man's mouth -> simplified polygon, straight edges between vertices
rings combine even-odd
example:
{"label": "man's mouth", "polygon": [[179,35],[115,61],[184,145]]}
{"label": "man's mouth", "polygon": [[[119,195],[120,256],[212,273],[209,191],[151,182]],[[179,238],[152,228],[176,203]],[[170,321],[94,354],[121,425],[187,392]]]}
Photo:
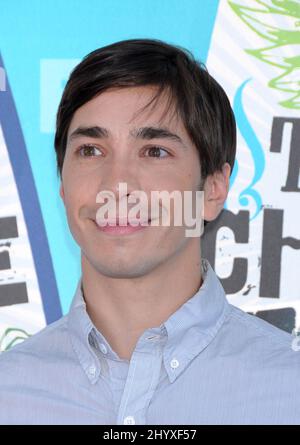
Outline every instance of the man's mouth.
{"label": "man's mouth", "polygon": [[97,225],[101,227],[106,226],[124,226],[122,227],[130,226],[135,227],[140,225],[144,225],[144,226],[148,225],[151,221],[151,219],[140,221],[142,220],[134,219],[120,218],[116,217],[118,218],[112,220],[96,221]]}
{"label": "man's mouth", "polygon": [[94,221],[96,225],[98,230],[106,234],[111,235],[128,235],[145,230],[150,225],[151,219],[145,221],[122,219],[117,218],[111,221],[107,220],[99,225],[97,221]]}

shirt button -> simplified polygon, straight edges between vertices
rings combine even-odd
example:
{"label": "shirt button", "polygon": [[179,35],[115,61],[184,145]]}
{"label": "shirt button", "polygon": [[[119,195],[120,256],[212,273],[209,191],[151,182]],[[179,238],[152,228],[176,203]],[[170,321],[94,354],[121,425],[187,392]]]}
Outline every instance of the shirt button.
{"label": "shirt button", "polygon": [[174,369],[178,368],[179,365],[179,361],[178,360],[174,358],[174,359],[171,360],[170,365],[172,369]]}
{"label": "shirt button", "polygon": [[155,336],[148,337],[146,338],[150,340],[160,338],[160,335],[153,335]]}
{"label": "shirt button", "polygon": [[91,376],[95,376],[96,372],[96,368],[95,365],[91,365],[88,370],[88,371]]}
{"label": "shirt button", "polygon": [[100,349],[104,355],[105,354],[107,353],[107,349],[105,345],[101,343],[100,345]]}
{"label": "shirt button", "polygon": [[135,420],[133,416],[128,416],[124,418],[124,424],[129,424],[127,425],[131,424],[133,425],[135,424]]}

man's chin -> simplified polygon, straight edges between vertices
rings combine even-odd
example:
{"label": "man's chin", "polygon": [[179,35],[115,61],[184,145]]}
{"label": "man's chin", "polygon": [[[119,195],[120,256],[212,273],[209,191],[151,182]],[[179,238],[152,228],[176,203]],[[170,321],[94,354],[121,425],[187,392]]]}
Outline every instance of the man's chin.
{"label": "man's chin", "polygon": [[147,274],[147,270],[142,267],[138,267],[137,265],[132,265],[130,268],[130,265],[116,265],[109,267],[106,263],[106,265],[98,266],[96,267],[97,273],[105,277],[115,279],[130,279],[143,277]]}

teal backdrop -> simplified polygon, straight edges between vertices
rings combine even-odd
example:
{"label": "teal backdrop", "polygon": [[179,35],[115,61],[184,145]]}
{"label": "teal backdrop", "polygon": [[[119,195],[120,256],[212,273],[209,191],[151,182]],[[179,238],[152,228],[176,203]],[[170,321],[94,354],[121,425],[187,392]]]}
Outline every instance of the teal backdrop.
{"label": "teal backdrop", "polygon": [[[61,73],[61,92],[68,73],[78,60],[91,51],[97,48],[119,40],[130,38],[157,38],[186,47],[205,62],[218,6],[218,0],[191,0],[184,2],[177,0],[90,0],[86,2],[75,0],[0,0],[0,49],[21,125],[36,186],[49,245],[63,313],[68,311],[74,288],[80,273],[79,250],[68,230],[64,209],[58,193],[59,183],[56,173],[56,164],[53,145],[53,132],[47,122],[54,122],[53,110],[49,105],[56,104],[58,98],[48,94],[41,77],[44,62],[46,66],[48,87],[50,91],[52,80],[57,82],[56,65],[51,63],[47,71],[47,62],[56,61]],[[49,113],[45,112],[49,106]]]}
{"label": "teal backdrop", "polygon": [[138,38],[154,38],[187,48],[199,60],[205,63],[212,76],[222,85],[231,102],[237,122],[237,155],[230,181],[230,190],[221,215],[207,226],[201,241],[202,256],[208,259],[223,285],[229,302],[248,312],[256,315],[297,336],[300,332],[300,226],[298,222],[300,205],[300,80],[300,0],[75,0],[0,0],[0,353],[67,313],[80,275],[80,251],[70,233],[63,204],[59,194],[60,181],[56,173],[54,142],[55,115],[64,86],[73,67],[87,54],[95,49],[123,39]]}

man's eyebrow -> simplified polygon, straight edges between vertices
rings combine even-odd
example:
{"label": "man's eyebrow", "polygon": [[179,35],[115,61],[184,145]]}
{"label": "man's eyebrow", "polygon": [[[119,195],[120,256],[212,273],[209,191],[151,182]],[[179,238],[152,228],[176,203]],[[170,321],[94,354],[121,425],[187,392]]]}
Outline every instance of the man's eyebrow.
{"label": "man's eyebrow", "polygon": [[[162,127],[147,126],[135,129],[130,131],[130,135],[135,138],[145,139],[149,140],[157,138],[168,139],[178,142],[184,146],[185,146],[184,142],[180,136],[170,131],[168,128]],[[79,127],[73,131],[69,137],[69,141],[70,141],[78,137],[83,136],[94,138],[108,138],[110,134],[109,130],[105,128],[98,126],[93,126],[89,127]]]}
{"label": "man's eyebrow", "polygon": [[105,128],[98,126],[94,126],[90,127],[79,127],[74,130],[69,137],[69,141],[70,141],[79,137],[84,136],[94,138],[106,138],[109,136],[109,132]]}
{"label": "man's eyebrow", "polygon": [[176,134],[164,127],[156,127],[150,126],[152,127],[144,127],[133,130],[130,133],[133,137],[138,138],[146,139],[148,140],[158,138],[166,139],[170,139],[180,143],[184,146],[184,144],[181,138]]}

